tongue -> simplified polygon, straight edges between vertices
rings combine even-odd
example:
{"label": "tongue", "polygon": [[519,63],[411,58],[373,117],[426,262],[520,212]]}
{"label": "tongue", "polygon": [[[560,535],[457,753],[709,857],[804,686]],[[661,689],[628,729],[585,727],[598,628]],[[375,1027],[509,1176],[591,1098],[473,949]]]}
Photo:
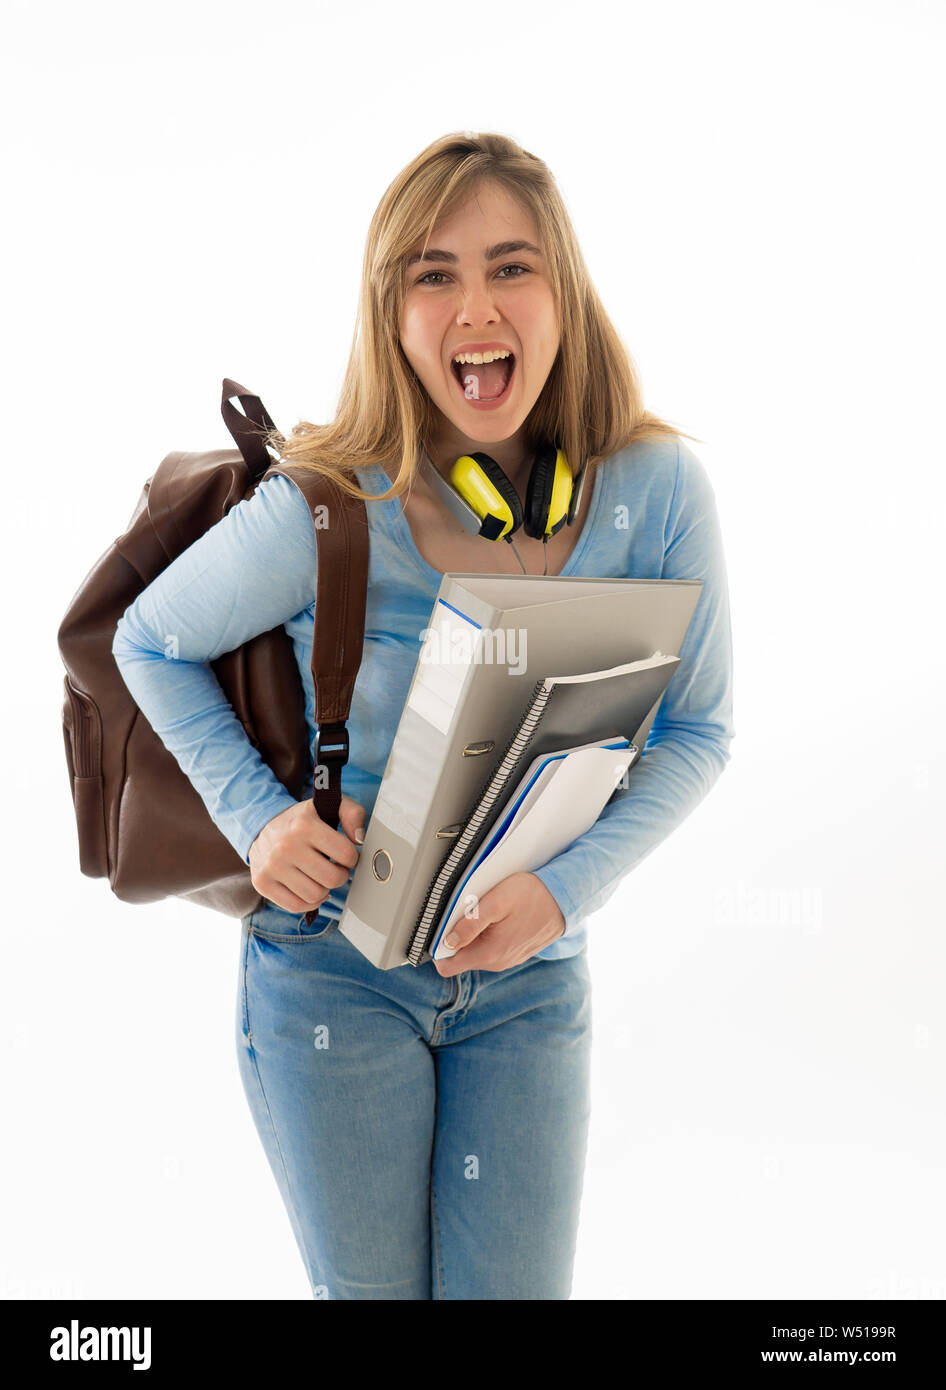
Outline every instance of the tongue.
{"label": "tongue", "polygon": [[[511,373],[512,358],[504,358],[489,363],[475,364],[462,364],[459,369],[460,381],[468,398],[493,399],[502,394],[506,387]],[[469,379],[475,376],[475,382]]]}

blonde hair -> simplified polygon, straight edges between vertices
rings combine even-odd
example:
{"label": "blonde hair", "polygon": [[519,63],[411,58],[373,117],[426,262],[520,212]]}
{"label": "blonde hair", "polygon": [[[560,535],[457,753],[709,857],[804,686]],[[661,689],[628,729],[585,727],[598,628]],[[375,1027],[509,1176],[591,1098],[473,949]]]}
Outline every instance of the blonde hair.
{"label": "blonde hair", "polygon": [[[284,462],[330,475],[346,493],[366,500],[399,496],[414,478],[419,442],[431,438],[436,409],[404,354],[398,337],[407,257],[422,236],[425,250],[438,218],[451,216],[486,181],[501,186],[531,213],[539,233],[558,310],[561,347],[543,388],[524,425],[524,439],[530,447],[547,437],[562,447],[574,475],[587,460],[589,485],[595,465],[640,439],[683,435],[682,431],[645,409],[636,367],[593,287],[574,230],[554,178],[544,162],[502,134],[465,132],[449,134],[433,142],[402,170],[386,190],[372,218],[365,245],[358,313],[353,343],[333,422],[323,425],[300,421],[287,440],[277,429],[265,437]],[[400,460],[394,483],[383,494],[364,493],[354,475],[357,467],[388,464]]]}

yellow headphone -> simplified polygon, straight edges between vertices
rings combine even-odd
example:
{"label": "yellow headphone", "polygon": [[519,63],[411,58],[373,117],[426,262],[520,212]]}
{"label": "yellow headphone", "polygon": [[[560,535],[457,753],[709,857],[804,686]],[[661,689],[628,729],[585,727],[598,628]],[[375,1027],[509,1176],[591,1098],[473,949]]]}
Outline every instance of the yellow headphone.
{"label": "yellow headphone", "polygon": [[564,452],[551,441],[541,441],[535,451],[527,485],[524,508],[514,486],[498,463],[483,451],[459,456],[451,467],[447,479],[435,468],[425,448],[420,451],[425,474],[444,503],[470,533],[492,541],[505,540],[512,544],[512,536],[521,527],[529,537],[542,540],[544,544],[565,525],[573,523],[580,504],[586,460],[574,479]]}

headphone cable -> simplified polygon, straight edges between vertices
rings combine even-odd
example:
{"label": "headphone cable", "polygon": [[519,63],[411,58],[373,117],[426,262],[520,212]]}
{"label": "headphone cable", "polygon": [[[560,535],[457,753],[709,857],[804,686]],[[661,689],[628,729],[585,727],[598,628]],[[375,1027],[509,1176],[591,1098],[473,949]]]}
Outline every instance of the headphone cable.
{"label": "headphone cable", "polygon": [[[543,577],[547,576],[548,572],[548,538],[544,535],[543,540],[544,564]],[[522,570],[523,574],[528,574],[512,538],[510,535],[508,542],[516,556]]]}
{"label": "headphone cable", "polygon": [[508,542],[516,556],[522,570],[523,574],[526,574],[527,572],[513,540],[511,534],[508,538]]}

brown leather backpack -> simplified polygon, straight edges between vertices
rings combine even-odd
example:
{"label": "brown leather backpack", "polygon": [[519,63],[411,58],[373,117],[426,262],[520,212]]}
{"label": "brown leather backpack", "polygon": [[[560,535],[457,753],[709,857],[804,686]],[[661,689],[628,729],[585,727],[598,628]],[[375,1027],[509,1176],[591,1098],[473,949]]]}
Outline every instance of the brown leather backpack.
{"label": "brown leather backpack", "polygon": [[[257,910],[265,900],[251,882],[250,869],[213,822],[198,792],[136,706],[110,650],[118,621],[130,603],[166,566],[271,474],[285,473],[303,493],[312,513],[319,558],[312,663],[317,728],[314,763],[310,756],[302,683],[288,634],[279,626],[209,663],[253,746],[297,801],[310,794],[319,817],[336,829],[341,792],[341,769],[349,757],[347,721],[363,648],[369,552],[366,505],[311,470],[271,462],[262,434],[274,426],[260,399],[229,378],[224,380],[221,409],[238,449],[168,454],[144,486],[127,531],[106,550],[73,596],[57,634],[64,667],[63,735],[78,832],[80,872],[90,877],[108,877],[112,891],[125,902],[141,903],[179,896],[237,918]],[[231,404],[238,397],[246,414]]]}

